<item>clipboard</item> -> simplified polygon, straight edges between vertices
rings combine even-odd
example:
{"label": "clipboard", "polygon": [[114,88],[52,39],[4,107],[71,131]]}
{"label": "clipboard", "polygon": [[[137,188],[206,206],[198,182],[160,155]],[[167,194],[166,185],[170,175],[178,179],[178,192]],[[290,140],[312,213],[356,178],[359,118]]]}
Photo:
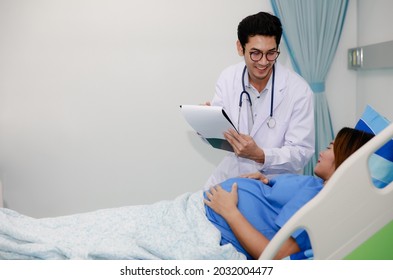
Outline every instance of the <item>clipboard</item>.
{"label": "clipboard", "polygon": [[181,112],[186,120],[193,129],[205,140],[213,147],[215,148],[233,152],[233,148],[225,138],[222,134],[231,128],[237,130],[233,123],[225,111],[221,106],[193,105],[180,105]]}

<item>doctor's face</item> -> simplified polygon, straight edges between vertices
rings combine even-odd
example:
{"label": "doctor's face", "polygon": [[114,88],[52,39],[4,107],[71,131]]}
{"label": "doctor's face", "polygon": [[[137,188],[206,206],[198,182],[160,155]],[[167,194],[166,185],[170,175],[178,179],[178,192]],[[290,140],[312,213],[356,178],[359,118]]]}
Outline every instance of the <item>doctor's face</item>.
{"label": "doctor's face", "polygon": [[[274,36],[267,36],[258,35],[250,37],[246,45],[244,51],[239,41],[237,43],[237,47],[239,55],[244,55],[245,63],[246,63],[251,82],[252,83],[259,84],[264,83],[265,86],[270,77],[275,60],[271,61],[271,58],[277,58],[276,55],[278,56],[278,47]],[[261,60],[256,61],[259,57]]]}
{"label": "doctor's face", "polygon": [[331,143],[327,148],[327,149],[321,152],[320,152],[318,161],[314,169],[314,173],[319,177],[324,180],[328,180],[335,171],[336,168],[335,163],[335,159],[333,147],[333,143]]}

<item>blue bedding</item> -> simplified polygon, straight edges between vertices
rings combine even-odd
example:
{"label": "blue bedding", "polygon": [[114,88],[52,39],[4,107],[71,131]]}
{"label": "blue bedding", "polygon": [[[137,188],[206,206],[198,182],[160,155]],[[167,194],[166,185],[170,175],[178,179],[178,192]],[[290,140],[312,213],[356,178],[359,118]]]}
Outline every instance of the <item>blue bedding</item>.
{"label": "blue bedding", "polygon": [[184,260],[193,259],[245,259],[244,255],[240,253],[230,244],[220,245],[220,232],[206,218],[202,197],[202,191],[195,193],[188,193],[169,201],[162,201],[154,204],[106,209],[85,213],[52,218],[35,219],[5,208],[0,209],[0,259],[145,259],[180,259]]}

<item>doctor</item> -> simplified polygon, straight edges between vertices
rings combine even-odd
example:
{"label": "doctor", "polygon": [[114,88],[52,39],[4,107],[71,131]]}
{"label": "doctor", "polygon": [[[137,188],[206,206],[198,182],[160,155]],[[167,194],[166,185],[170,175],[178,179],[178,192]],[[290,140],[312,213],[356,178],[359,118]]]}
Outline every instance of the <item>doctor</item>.
{"label": "doctor", "polygon": [[212,101],[205,104],[223,107],[238,130],[229,130],[224,135],[235,151],[226,156],[213,172],[203,188],[207,189],[227,179],[247,173],[259,171],[269,178],[282,173],[300,173],[313,154],[315,145],[314,122],[313,93],[305,80],[294,72],[286,68],[277,62],[280,52],[279,45],[282,33],[281,21],[276,17],[268,13],[261,12],[244,18],[238,25],[238,33],[237,50],[239,55],[244,57],[244,62],[226,68],[221,74],[216,85],[216,92]]}

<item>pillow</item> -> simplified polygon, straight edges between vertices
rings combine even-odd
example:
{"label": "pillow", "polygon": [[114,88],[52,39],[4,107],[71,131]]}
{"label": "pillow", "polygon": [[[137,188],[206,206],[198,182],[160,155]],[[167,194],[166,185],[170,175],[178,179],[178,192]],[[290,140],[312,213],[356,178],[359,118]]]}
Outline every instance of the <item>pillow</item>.
{"label": "pillow", "polygon": [[[393,181],[393,138],[379,149],[370,157],[369,162],[369,166],[373,182],[376,187],[380,188],[384,187]],[[375,135],[377,134],[389,125],[390,121],[381,115],[370,106],[368,105],[362,115],[360,119],[354,128],[371,133]]]}

